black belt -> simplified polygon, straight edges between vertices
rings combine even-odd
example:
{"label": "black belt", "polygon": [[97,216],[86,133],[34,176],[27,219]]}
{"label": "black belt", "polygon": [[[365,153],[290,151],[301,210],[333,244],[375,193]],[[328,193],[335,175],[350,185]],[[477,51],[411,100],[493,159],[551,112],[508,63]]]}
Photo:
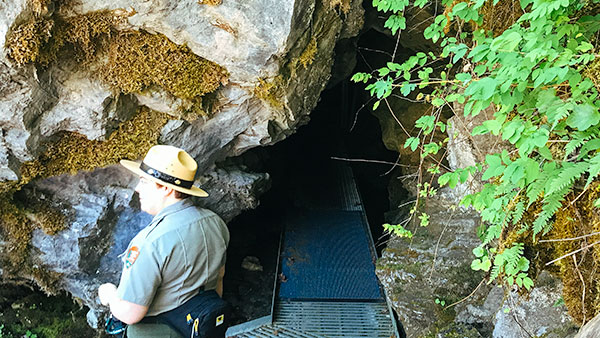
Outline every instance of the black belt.
{"label": "black belt", "polygon": [[[161,320],[160,315],[159,313],[159,315],[151,316],[147,316],[142,319],[139,323],[148,324],[165,324],[164,320]],[[202,286],[198,291],[198,293],[200,293],[204,291],[204,286]]]}

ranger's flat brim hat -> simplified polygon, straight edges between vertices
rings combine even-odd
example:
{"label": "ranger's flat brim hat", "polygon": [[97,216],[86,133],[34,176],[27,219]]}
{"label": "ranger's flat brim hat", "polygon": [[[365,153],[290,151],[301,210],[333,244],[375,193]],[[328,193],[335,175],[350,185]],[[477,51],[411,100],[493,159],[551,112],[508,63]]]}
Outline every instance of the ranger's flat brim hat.
{"label": "ranger's flat brim hat", "polygon": [[151,148],[141,163],[128,160],[121,160],[120,164],[135,174],[153,181],[157,183],[171,188],[177,191],[191,195],[201,197],[207,197],[208,195],[205,191],[193,185],[197,167],[197,163],[188,153],[181,149],[173,146],[163,145],[156,145]]}

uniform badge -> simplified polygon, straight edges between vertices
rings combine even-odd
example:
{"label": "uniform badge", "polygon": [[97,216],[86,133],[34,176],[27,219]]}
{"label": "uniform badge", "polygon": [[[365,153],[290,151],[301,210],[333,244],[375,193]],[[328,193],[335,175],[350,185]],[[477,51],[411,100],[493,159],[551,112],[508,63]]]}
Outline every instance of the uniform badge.
{"label": "uniform badge", "polygon": [[138,257],[139,255],[139,250],[137,246],[132,246],[128,251],[126,256],[125,263],[125,268],[129,268],[135,261]]}

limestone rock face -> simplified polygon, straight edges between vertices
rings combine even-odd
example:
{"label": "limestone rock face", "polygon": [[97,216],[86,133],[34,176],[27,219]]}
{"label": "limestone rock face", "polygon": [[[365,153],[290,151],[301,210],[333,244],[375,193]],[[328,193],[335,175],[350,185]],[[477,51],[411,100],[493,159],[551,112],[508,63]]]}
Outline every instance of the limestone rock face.
{"label": "limestone rock face", "polygon": [[[149,216],[141,212],[133,190],[136,178],[116,164],[119,158],[142,155],[146,148],[156,143],[176,145],[187,150],[199,163],[198,181],[211,196],[197,203],[214,211],[229,221],[243,210],[258,206],[258,196],[269,188],[269,174],[246,172],[244,168],[221,167],[219,163],[229,157],[240,155],[248,149],[281,141],[307,121],[331,75],[335,48],[339,40],[350,41],[362,27],[363,8],[360,0],[352,0],[348,8],[335,7],[327,1],[307,0],[271,0],[227,1],[215,6],[199,4],[197,0],[112,0],[61,2],[47,8],[35,8],[36,1],[17,0],[0,3],[0,179],[3,193],[0,203],[0,272],[3,278],[18,282],[34,280],[48,291],[66,290],[92,308],[88,317],[90,324],[97,325],[102,310],[96,298],[96,288],[101,282],[117,281],[120,271],[118,256],[136,232],[148,223]],[[109,51],[98,52],[92,59],[76,54],[83,37],[54,36],[56,25],[75,22],[88,30],[86,34],[97,34],[84,18],[98,13],[128,13],[125,20],[111,29],[108,39],[117,34],[142,34],[165,37],[176,48],[188,48],[194,55],[222,67],[228,75],[214,92],[194,100],[176,95],[165,84],[157,83],[145,84],[142,89],[126,90],[117,86],[102,71],[111,56]],[[68,46],[47,64],[32,57],[17,62],[13,54],[28,48],[34,52],[64,38]],[[63,215],[66,221],[56,234],[43,226],[44,214],[25,201],[34,201]],[[139,111],[155,110],[166,123],[137,119]],[[22,261],[21,269],[7,268],[16,257]],[[22,35],[26,28],[34,29],[34,36]],[[26,26],[37,20],[47,26]],[[202,114],[188,112],[201,106]],[[23,227],[15,226],[15,220],[26,223]],[[177,69],[183,77],[187,69]]]}
{"label": "limestone rock face", "polygon": [[577,327],[572,322],[566,311],[564,304],[560,302],[562,293],[562,285],[557,278],[544,271],[537,277],[536,286],[528,297],[522,297],[514,290],[505,295],[502,289],[496,287],[492,288],[481,305],[469,304],[458,314],[456,320],[469,325],[481,325],[481,323],[489,322],[486,335],[496,338],[515,338],[530,335],[548,337],[573,337],[577,331]]}
{"label": "limestone rock face", "polygon": [[76,70],[73,64],[66,67],[54,67],[47,76],[56,89],[57,102],[47,111],[42,114],[39,126],[40,134],[44,137],[49,137],[60,131],[70,131],[82,134],[91,140],[104,140],[117,127],[119,123],[128,119],[135,113],[137,106],[137,100],[129,95],[114,95],[108,87],[100,82],[91,78],[89,72]]}
{"label": "limestone rock face", "polygon": [[[377,276],[387,290],[388,297],[402,324],[408,337],[417,337],[424,336],[429,332],[433,333],[448,332],[461,329],[452,326],[451,310],[447,310],[439,303],[443,301],[446,306],[466,296],[477,287],[483,275],[470,270],[471,248],[476,246],[479,240],[473,230],[479,225],[479,218],[476,212],[453,208],[454,200],[438,197],[429,201],[425,211],[431,216],[428,227],[416,229],[413,239],[391,238],[377,263]],[[400,223],[406,216],[406,211],[387,216],[395,224]],[[477,335],[467,335],[467,337],[477,337]]]}

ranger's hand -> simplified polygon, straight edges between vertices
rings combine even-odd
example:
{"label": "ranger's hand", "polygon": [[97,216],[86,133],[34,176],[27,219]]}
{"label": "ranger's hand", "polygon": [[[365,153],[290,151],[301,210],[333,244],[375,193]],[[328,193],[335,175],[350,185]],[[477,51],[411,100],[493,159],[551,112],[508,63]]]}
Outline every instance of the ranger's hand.
{"label": "ranger's hand", "polygon": [[106,283],[101,285],[98,289],[98,294],[100,301],[102,305],[108,306],[111,300],[117,297],[117,288],[114,284],[110,283]]}

